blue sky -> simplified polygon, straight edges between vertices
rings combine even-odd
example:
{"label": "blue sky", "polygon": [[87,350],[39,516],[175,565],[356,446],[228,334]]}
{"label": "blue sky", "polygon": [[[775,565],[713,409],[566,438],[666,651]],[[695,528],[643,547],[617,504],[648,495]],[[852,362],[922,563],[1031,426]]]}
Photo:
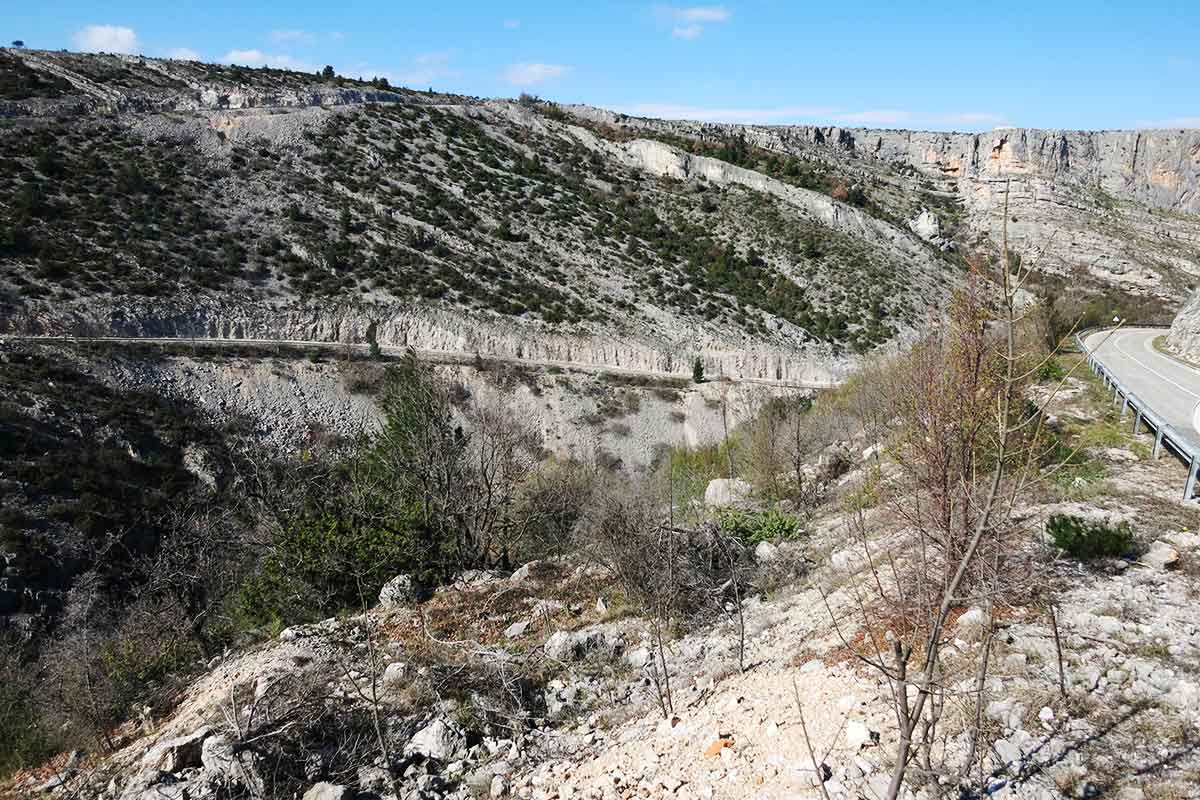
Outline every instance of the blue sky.
{"label": "blue sky", "polygon": [[1000,125],[1069,128],[1200,127],[1200,2],[1065,0],[1042,4],[938,2],[733,2],[695,5],[646,2],[405,2],[374,0],[251,2],[244,0],[0,0],[0,38],[24,40],[29,47],[104,50],[315,70],[328,63],[347,76],[387,76],[393,83],[486,96],[513,96],[523,90],[566,102],[584,102],[644,115],[768,123],[798,122],[931,129],[984,130]]}

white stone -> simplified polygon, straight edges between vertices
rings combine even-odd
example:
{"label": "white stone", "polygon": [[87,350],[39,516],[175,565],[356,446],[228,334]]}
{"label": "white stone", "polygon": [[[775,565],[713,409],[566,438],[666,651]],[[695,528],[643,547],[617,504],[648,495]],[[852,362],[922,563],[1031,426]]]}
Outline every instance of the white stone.
{"label": "white stone", "polygon": [[466,735],[456,726],[439,716],[414,735],[405,748],[405,752],[410,755],[418,755],[443,761],[449,761],[458,753],[466,748]]}
{"label": "white stone", "polygon": [[527,620],[514,623],[506,628],[504,632],[505,638],[512,639],[518,638],[524,635],[530,626],[530,622]]}
{"label": "white stone", "polygon": [[754,558],[757,563],[768,563],[775,560],[778,555],[778,547],[767,541],[761,541],[756,546],[754,552]]}
{"label": "white stone", "polygon": [[866,724],[859,720],[849,720],[846,725],[846,738],[847,746],[851,751],[856,752],[865,747],[875,744],[878,740],[879,734],[870,730]]}
{"label": "white stone", "polygon": [[1154,542],[1140,560],[1144,564],[1153,568],[1163,570],[1170,569],[1179,565],[1180,554],[1174,547],[1160,540]]}
{"label": "white stone", "polygon": [[379,602],[382,607],[389,608],[409,604],[419,599],[419,588],[415,580],[407,575],[401,574],[390,580],[381,590],[379,596]]}
{"label": "white stone", "polygon": [[303,796],[303,800],[348,800],[353,797],[354,793],[342,785],[325,782],[318,782],[308,789]]}
{"label": "white stone", "polygon": [[967,641],[977,641],[983,638],[990,626],[990,621],[985,611],[978,607],[972,607],[962,614],[956,622],[956,633]]}
{"label": "white stone", "polygon": [[724,479],[720,478],[711,480],[705,490],[705,505],[712,507],[726,507],[743,503],[752,493],[752,487],[746,482],[740,479]]}

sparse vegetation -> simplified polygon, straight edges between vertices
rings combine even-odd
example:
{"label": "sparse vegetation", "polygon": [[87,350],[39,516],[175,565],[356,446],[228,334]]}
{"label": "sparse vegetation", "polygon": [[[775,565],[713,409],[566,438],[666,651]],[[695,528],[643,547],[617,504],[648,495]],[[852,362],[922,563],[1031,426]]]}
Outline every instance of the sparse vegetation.
{"label": "sparse vegetation", "polygon": [[1133,534],[1127,521],[1112,525],[1102,522],[1091,521],[1075,516],[1055,514],[1046,522],[1046,530],[1055,546],[1063,550],[1076,559],[1087,560],[1104,557],[1122,557],[1130,554],[1133,544]]}

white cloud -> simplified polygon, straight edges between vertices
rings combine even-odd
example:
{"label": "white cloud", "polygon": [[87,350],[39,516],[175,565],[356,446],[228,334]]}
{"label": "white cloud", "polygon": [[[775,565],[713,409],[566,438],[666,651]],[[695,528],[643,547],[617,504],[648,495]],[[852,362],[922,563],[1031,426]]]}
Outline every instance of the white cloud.
{"label": "white cloud", "polygon": [[519,63],[511,65],[505,69],[503,76],[508,83],[515,85],[529,86],[563,77],[569,72],[569,67],[562,65],[533,62],[531,63]]}
{"label": "white cloud", "polygon": [[652,10],[661,20],[671,25],[671,37],[686,40],[694,40],[704,32],[704,25],[727,22],[732,15],[724,6],[702,6],[680,7],[664,5],[655,5]]}
{"label": "white cloud", "polygon": [[271,54],[255,49],[233,49],[227,53],[219,60],[224,63],[256,67],[267,67],[305,72],[314,72],[318,67],[312,64],[285,54]]}
{"label": "white cloud", "polygon": [[88,25],[73,35],[72,40],[78,50],[86,52],[107,52],[133,54],[139,51],[139,44],[135,31],[131,28],[123,26],[107,25]]}
{"label": "white cloud", "polygon": [[310,44],[316,41],[316,36],[306,31],[297,29],[281,29],[271,31],[268,35],[271,41],[285,43],[299,43]]}
{"label": "white cloud", "polygon": [[644,103],[616,108],[620,112],[637,116],[712,122],[751,124],[776,124],[807,123],[873,127],[886,126],[914,126],[983,128],[1005,124],[1006,119],[1003,115],[987,112],[968,112],[937,114],[928,114],[899,109],[849,110],[832,107],[802,106],[787,106],[758,108],[712,107]]}
{"label": "white cloud", "polygon": [[679,9],[674,9],[674,16],[681,21],[696,23],[701,22],[724,22],[730,18],[730,13],[722,6],[695,6]]}
{"label": "white cloud", "polygon": [[170,59],[185,61],[200,61],[201,57],[195,50],[185,47],[176,47],[165,50],[165,56]]}
{"label": "white cloud", "polygon": [[510,30],[514,30],[519,28],[521,24],[519,20],[515,19],[505,19],[502,24],[503,28]]}

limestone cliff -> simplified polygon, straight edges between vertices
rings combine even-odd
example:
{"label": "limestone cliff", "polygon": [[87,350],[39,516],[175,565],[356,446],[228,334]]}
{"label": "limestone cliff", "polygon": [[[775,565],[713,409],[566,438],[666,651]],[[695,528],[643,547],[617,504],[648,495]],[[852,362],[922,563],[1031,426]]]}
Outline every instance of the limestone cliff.
{"label": "limestone cliff", "polygon": [[706,376],[775,381],[808,386],[826,386],[838,381],[854,367],[855,359],[835,356],[826,346],[805,341],[797,331],[792,341],[782,335],[771,343],[701,324],[675,330],[673,336],[656,336],[648,332],[608,330],[589,325],[570,330],[533,322],[515,322],[482,312],[474,314],[435,308],[363,303],[241,304],[198,299],[192,304],[125,300],[97,302],[75,307],[40,307],[6,319],[0,316],[0,334],[241,339],[364,344],[373,341],[383,347],[406,348],[433,354],[478,354],[492,358],[611,368],[691,377],[695,359],[702,361]]}
{"label": "limestone cliff", "polygon": [[1175,353],[1193,362],[1200,363],[1200,289],[1191,298],[1176,317],[1167,338],[1167,346]]}
{"label": "limestone cliff", "polygon": [[643,119],[585,106],[566,106],[579,119],[637,133],[715,141],[742,135],[749,144],[774,152],[798,156],[875,187],[893,212],[915,222],[930,211],[926,204],[935,197],[962,205],[964,227],[959,242],[971,245],[983,237],[999,242],[1007,192],[1009,240],[1017,251],[1039,259],[1043,269],[1065,276],[1080,276],[1137,293],[1157,294],[1171,302],[1200,276],[1200,130],[1074,131],[1008,128],[979,133],[857,129],[812,125],[778,126],[743,125]]}

